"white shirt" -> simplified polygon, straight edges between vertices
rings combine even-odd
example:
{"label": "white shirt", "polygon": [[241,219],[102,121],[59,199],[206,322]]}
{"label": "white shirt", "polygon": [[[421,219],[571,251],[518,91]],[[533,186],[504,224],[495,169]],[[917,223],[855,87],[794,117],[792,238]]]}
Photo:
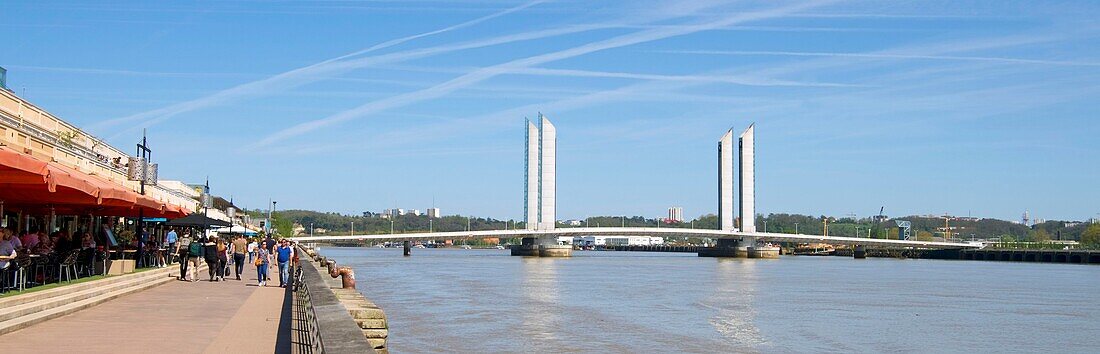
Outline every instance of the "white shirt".
{"label": "white shirt", "polygon": [[259,245],[255,242],[252,242],[248,244],[248,250],[246,250],[250,253],[255,252],[255,251],[258,246]]}

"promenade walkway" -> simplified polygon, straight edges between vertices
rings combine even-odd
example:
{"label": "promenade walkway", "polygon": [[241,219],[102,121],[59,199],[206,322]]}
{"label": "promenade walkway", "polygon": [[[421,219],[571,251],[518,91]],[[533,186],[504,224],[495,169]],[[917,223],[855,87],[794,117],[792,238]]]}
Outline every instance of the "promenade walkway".
{"label": "promenade walkway", "polygon": [[255,267],[249,267],[248,276],[242,281],[213,282],[201,281],[192,283],[177,281],[116,299],[97,306],[1,336],[0,341],[7,352],[133,353],[290,353],[291,308],[290,303],[292,298],[286,290],[278,287],[277,273],[272,274],[273,278],[268,287],[256,287]]}

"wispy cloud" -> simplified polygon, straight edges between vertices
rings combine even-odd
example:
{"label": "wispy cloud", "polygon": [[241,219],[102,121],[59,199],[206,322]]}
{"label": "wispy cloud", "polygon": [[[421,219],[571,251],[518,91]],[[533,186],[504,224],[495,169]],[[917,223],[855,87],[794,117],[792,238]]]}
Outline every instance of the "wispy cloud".
{"label": "wispy cloud", "polygon": [[[844,83],[816,82],[804,81],[780,80],[752,75],[677,75],[619,72],[586,70],[540,68],[529,67],[514,69],[503,73],[517,75],[594,78],[612,78],[638,80],[671,81],[682,81],[706,83],[722,83],[746,86],[782,86],[805,87],[844,87],[863,86]],[[390,65],[383,68],[398,70],[420,72],[464,74],[481,68],[452,68],[400,65]]]}
{"label": "wispy cloud", "polygon": [[782,80],[750,76],[722,75],[671,75],[597,71],[581,70],[533,68],[520,68],[505,72],[511,74],[580,77],[615,78],[641,80],[666,81],[678,81],[708,83],[722,83],[749,86],[795,86],[818,87],[835,87],[858,86],[849,84],[809,82]]}
{"label": "wispy cloud", "polygon": [[431,31],[394,39],[345,55],[324,61],[318,64],[325,64],[364,54],[391,47],[417,39],[460,29],[476,25],[486,21],[520,11],[545,2],[547,0],[536,0],[514,7],[488,15],[454,25]]}
{"label": "wispy cloud", "polygon": [[451,92],[508,72],[600,51],[694,33],[750,21],[779,17],[783,15],[820,6],[828,2],[817,1],[730,16],[722,19],[698,24],[639,31],[558,51],[537,55],[479,69],[429,88],[370,102],[351,109],[323,118],[298,124],[270,135],[249,147],[256,148],[268,146],[282,140],[314,131],[318,129],[373,113],[443,96]]}
{"label": "wispy cloud", "polygon": [[[91,131],[100,130],[116,125],[138,121],[146,121],[130,129],[144,128],[184,113],[219,105],[239,99],[261,95],[269,92],[297,87],[337,73],[375,64],[415,59],[454,51],[484,47],[519,41],[536,39],[581,32],[606,27],[604,26],[573,26],[515,34],[451,45],[440,46],[356,59],[340,60],[368,53],[427,36],[466,27],[533,6],[542,1],[536,1],[441,29],[389,41],[352,53],[243,84],[209,95],[152,110],[136,113],[128,116],[107,120],[91,126]],[[122,134],[130,130],[125,130],[117,134]]]}
{"label": "wispy cloud", "polygon": [[144,76],[165,77],[177,77],[186,78],[209,77],[231,77],[254,76],[256,75],[233,73],[213,73],[191,72],[165,72],[149,71],[127,70],[93,68],[67,67],[34,66],[30,65],[4,65],[10,69],[17,69],[31,71],[36,71],[59,72],[84,74],[105,75]]}
{"label": "wispy cloud", "polygon": [[832,52],[807,52],[785,51],[727,51],[705,50],[665,50],[656,52],[678,54],[728,55],[759,56],[789,56],[812,57],[836,57],[859,58],[886,59],[946,60],[995,62],[1026,64],[1060,65],[1069,66],[1100,66],[1100,62],[1052,60],[977,56],[924,55],[880,53],[854,53]]}

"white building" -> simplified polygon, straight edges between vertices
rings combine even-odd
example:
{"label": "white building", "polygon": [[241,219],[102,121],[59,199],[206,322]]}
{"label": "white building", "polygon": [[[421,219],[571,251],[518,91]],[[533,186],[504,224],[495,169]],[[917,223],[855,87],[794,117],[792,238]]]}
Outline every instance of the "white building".
{"label": "white building", "polygon": [[417,216],[421,215],[420,210],[416,209],[411,209],[406,212],[406,215],[410,215]]}
{"label": "white building", "polygon": [[558,236],[557,239],[557,244],[562,245],[572,245],[575,239],[574,237],[570,236]]}
{"label": "white building", "polygon": [[593,246],[642,246],[661,245],[665,242],[662,237],[641,236],[578,236],[573,238],[572,244],[586,247]]}
{"label": "white building", "polygon": [[668,220],[672,222],[683,222],[684,220],[683,215],[683,211],[682,207],[677,207],[675,206],[668,209]]}
{"label": "white building", "polygon": [[439,208],[438,208],[432,207],[434,208],[428,208],[426,211],[427,216],[431,218],[440,218],[441,216],[441,212]]}
{"label": "white building", "polygon": [[581,226],[583,223],[583,221],[573,219],[575,220],[567,220],[562,223],[571,226]]}
{"label": "white building", "polygon": [[526,138],[525,177],[525,221],[527,230],[551,230],[555,229],[556,203],[556,129],[553,124],[540,113],[538,123],[527,121]]}

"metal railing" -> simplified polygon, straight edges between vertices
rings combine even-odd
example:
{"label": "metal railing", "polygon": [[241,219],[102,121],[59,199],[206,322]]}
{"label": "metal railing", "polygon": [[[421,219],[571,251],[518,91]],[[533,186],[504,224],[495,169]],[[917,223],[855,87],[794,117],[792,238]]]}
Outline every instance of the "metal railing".
{"label": "metal railing", "polygon": [[[308,285],[301,281],[300,277],[296,275],[295,280],[294,302],[295,318],[294,326],[296,353],[324,353],[323,341],[320,337],[320,330],[315,310],[314,310]],[[301,271],[301,264],[295,269],[295,274],[299,275]]]}

